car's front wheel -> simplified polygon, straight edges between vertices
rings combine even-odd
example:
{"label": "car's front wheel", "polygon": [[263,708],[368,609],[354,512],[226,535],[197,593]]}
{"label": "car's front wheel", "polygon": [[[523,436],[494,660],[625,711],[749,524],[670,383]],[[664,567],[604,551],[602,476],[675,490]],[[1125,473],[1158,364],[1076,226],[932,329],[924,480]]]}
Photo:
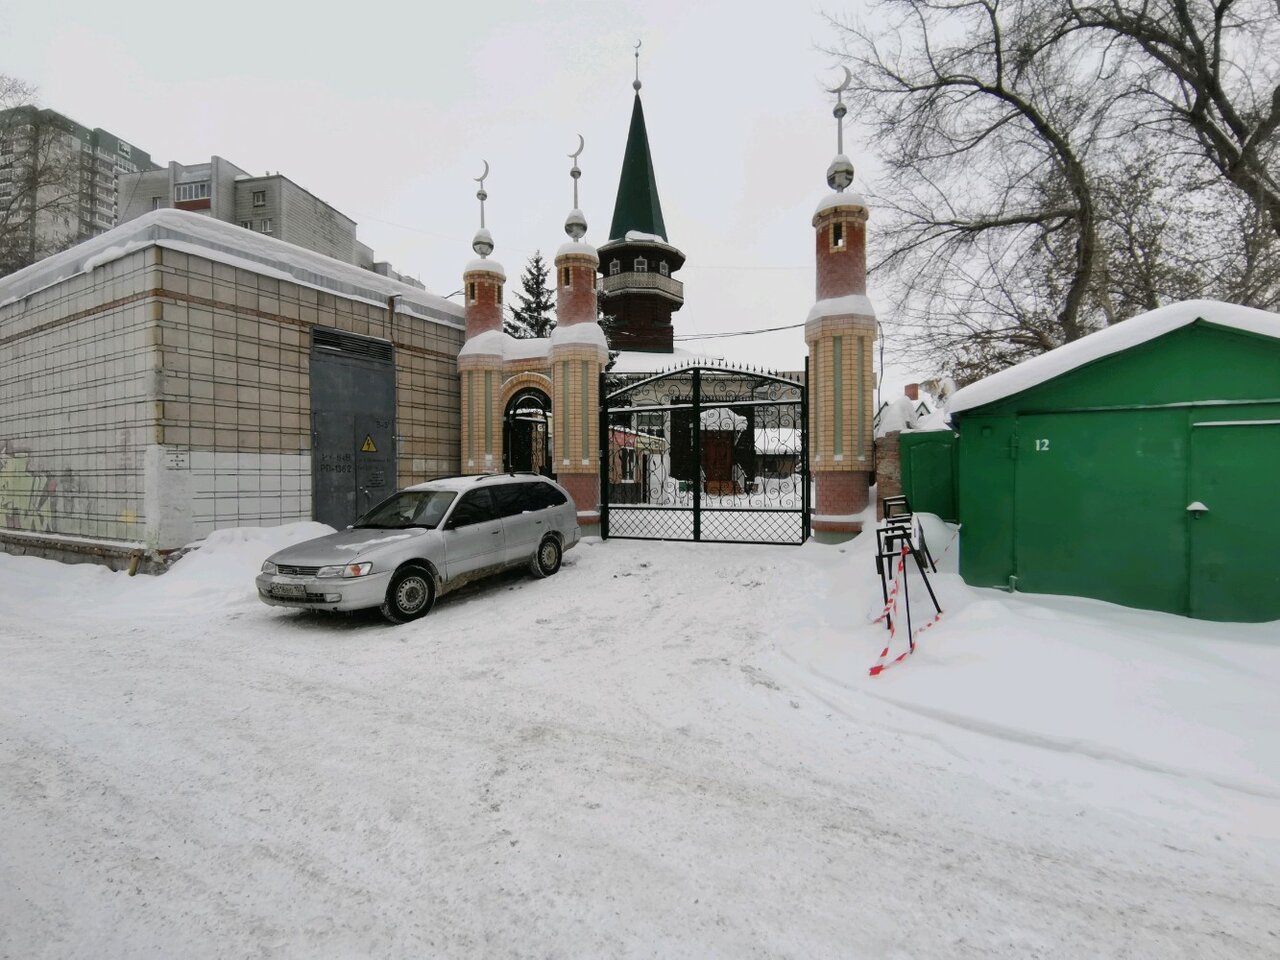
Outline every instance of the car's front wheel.
{"label": "car's front wheel", "polygon": [[542,578],[548,577],[556,573],[560,569],[562,553],[559,542],[554,536],[546,535],[540,543],[531,563],[531,571],[535,577]]}
{"label": "car's front wheel", "polygon": [[383,616],[392,623],[403,624],[425,615],[432,607],[435,597],[435,587],[432,575],[426,568],[415,564],[409,564],[398,569],[391,579],[385,599],[380,609]]}

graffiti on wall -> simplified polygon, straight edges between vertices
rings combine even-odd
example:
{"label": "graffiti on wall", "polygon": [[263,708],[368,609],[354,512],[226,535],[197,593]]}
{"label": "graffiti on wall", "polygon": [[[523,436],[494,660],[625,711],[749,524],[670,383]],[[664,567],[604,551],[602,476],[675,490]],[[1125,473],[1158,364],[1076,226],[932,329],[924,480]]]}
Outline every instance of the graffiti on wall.
{"label": "graffiti on wall", "polygon": [[52,476],[30,468],[28,454],[15,451],[6,443],[0,446],[0,525],[13,529],[40,532],[52,532],[54,527],[55,499],[58,489],[58,481]]}

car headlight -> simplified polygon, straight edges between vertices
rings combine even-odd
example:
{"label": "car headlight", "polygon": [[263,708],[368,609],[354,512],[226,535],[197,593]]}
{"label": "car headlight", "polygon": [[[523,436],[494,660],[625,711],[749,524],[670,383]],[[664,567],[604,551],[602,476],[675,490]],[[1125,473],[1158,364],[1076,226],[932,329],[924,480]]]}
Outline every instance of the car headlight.
{"label": "car headlight", "polygon": [[266,560],[263,564],[260,572],[263,574],[274,575],[278,573],[278,569],[277,565],[269,560]]}
{"label": "car headlight", "polygon": [[352,564],[327,566],[321,567],[315,575],[319,578],[356,578],[368,575],[372,571],[372,562],[361,562]]}

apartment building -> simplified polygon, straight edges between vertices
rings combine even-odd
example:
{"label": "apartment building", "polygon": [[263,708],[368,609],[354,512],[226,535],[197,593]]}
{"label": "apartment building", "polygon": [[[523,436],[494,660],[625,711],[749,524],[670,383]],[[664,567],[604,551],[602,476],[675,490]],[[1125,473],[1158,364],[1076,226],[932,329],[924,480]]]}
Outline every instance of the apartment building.
{"label": "apartment building", "polygon": [[22,106],[0,112],[0,276],[112,228],[118,222],[120,178],[157,168],[148,153],[107,130],[85,126],[53,110]]}
{"label": "apartment building", "polygon": [[353,265],[374,269],[372,250],[356,240],[356,222],[279,172],[257,177],[222,157],[214,156],[208,162],[190,165],[171,162],[166,168],[122,178],[120,223],[127,222],[153,210],[173,208],[198,213],[260,233]]}

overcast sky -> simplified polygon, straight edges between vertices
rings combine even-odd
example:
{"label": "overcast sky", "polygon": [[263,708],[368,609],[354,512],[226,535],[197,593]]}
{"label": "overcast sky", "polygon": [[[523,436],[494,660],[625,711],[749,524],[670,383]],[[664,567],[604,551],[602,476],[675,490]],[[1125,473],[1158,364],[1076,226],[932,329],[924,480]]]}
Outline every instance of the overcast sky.
{"label": "overcast sky", "polygon": [[[216,153],[254,173],[278,170],[353,218],[375,254],[443,296],[458,288],[478,221],[475,178],[489,161],[487,220],[512,294],[528,257],[538,248],[550,256],[565,239],[563,223],[572,201],[569,154],[583,134],[581,203],[589,224],[587,241],[606,241],[633,99],[634,43],[639,38],[643,102],[669,240],[685,252],[685,307],[674,316],[676,337],[801,323],[814,299],[812,211],[826,191],[825,169],[836,148],[831,97],[822,91],[840,78],[837,64],[818,49],[834,38],[821,7],[795,2],[525,0],[445,3],[221,2],[200,5],[132,2],[0,0],[0,69],[39,85],[41,102],[90,127],[102,127],[150,153],[157,162],[199,163]],[[687,348],[777,368],[797,368],[805,355],[802,329],[766,335],[679,343]],[[874,155],[854,130],[845,139],[862,189],[874,171]],[[898,392],[903,376],[890,369],[885,396]]]}

